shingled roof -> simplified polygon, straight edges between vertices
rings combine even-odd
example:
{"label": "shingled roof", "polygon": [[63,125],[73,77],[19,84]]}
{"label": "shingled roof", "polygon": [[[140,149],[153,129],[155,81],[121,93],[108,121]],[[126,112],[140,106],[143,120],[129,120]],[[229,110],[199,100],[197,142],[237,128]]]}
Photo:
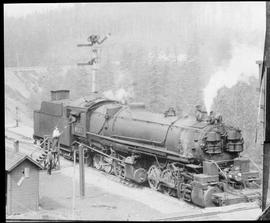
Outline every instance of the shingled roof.
{"label": "shingled roof", "polygon": [[11,171],[21,163],[25,160],[27,159],[38,167],[38,168],[43,169],[43,168],[39,163],[35,161],[31,158],[25,154],[24,154],[20,152],[14,152],[13,149],[7,146],[6,145],[5,152],[5,170],[9,172]]}

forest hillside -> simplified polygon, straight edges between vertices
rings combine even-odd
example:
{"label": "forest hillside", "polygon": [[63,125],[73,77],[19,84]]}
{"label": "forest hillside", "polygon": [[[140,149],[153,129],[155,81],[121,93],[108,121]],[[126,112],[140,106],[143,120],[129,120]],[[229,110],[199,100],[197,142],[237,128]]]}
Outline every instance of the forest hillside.
{"label": "forest hillside", "polygon": [[15,106],[20,107],[21,114],[30,126],[34,109],[38,109],[42,100],[49,99],[50,90],[63,89],[69,89],[74,98],[90,93],[91,79],[91,67],[77,67],[77,62],[89,62],[89,49],[76,47],[78,43],[87,43],[87,37],[92,34],[97,34],[103,37],[108,33],[112,35],[101,47],[99,65],[97,72],[97,90],[106,94],[116,94],[122,89],[129,97],[129,101],[139,101],[146,104],[147,109],[157,112],[163,112],[169,107],[174,107],[178,115],[193,114],[195,105],[200,104],[204,105],[208,110],[212,109],[222,114],[226,122],[240,127],[245,137],[245,147],[249,154],[259,163],[261,154],[256,152],[255,135],[259,94],[256,90],[258,86],[258,69],[256,61],[262,59],[264,39],[264,4],[255,3],[197,2],[188,3],[180,2],[171,2],[166,4],[158,3],[108,3],[104,4],[92,3],[75,4],[71,7],[48,11],[41,13],[34,13],[19,17],[5,15],[4,20],[4,51],[5,73],[5,119],[7,123],[13,122],[15,114]]}

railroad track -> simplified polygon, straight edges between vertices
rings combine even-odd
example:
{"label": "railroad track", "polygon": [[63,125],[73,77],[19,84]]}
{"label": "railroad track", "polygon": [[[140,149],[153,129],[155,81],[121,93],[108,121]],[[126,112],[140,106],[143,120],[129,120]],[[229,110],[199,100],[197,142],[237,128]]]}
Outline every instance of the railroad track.
{"label": "railroad track", "polygon": [[96,168],[92,167],[88,167],[86,168],[90,168],[96,172],[103,175],[104,176],[108,179],[114,182],[120,183],[128,187],[137,188],[143,188],[146,186],[140,185],[138,184],[129,180],[124,179],[120,178],[119,177],[114,175],[114,174],[107,173],[103,171],[97,170]]}
{"label": "railroad track", "polygon": [[[180,214],[176,216],[161,218],[157,219],[153,219],[153,220],[158,221],[170,221],[187,220],[198,220],[203,219],[203,220],[208,217],[211,218],[211,217],[220,216],[221,220],[223,215],[240,212],[244,211],[248,211],[258,209],[260,208],[258,206],[254,206],[252,207],[238,207],[228,210],[222,211],[222,209],[218,211],[212,211],[200,213],[192,214],[185,214],[187,215]],[[239,216],[243,216],[241,215],[239,214]],[[245,216],[242,217],[245,218]],[[253,217],[255,217],[254,215]],[[211,220],[210,218],[209,220]],[[216,220],[218,220],[217,218]],[[251,218],[250,220],[252,220]]]}
{"label": "railroad track", "polygon": [[9,130],[6,130],[5,135],[5,142],[6,146],[8,145],[11,147],[13,147],[13,143],[18,140],[19,142],[19,150],[20,152],[25,154],[32,158],[36,161],[38,162],[39,157],[44,154],[44,150],[42,149],[38,146],[33,143],[33,139],[29,137],[23,135]]}
{"label": "railroad track", "polygon": [[[5,135],[5,139],[6,139],[13,142],[19,139],[17,139],[17,138]],[[21,143],[34,145],[32,142],[23,140],[20,139],[19,142]]]}
{"label": "railroad track", "polygon": [[[5,136],[7,132],[12,133],[10,134],[16,135],[23,139],[30,141],[30,140],[33,141],[33,138],[29,137],[19,133],[15,132],[10,129],[10,127],[6,127],[8,128],[5,128]],[[10,138],[12,138],[11,136]]]}
{"label": "railroad track", "polygon": [[[92,169],[100,173],[105,176],[112,181],[120,183],[129,187],[136,188],[141,188],[144,187],[128,180],[122,179],[114,175],[107,173],[103,171],[100,171],[93,167],[89,167]],[[33,140],[32,138],[28,137],[16,132],[12,131],[8,128],[6,128],[6,132],[8,132],[12,134],[12,135],[16,135],[20,137],[19,142],[24,144],[28,144],[35,147],[36,148],[41,152],[44,151],[35,145],[29,140]],[[9,135],[5,135],[5,139],[9,141],[10,141],[10,143],[15,141],[19,139]],[[65,158],[67,161],[71,161],[63,156],[61,157]],[[29,153],[31,149],[32,150],[34,150],[29,148]],[[25,140],[22,140],[23,139]]]}
{"label": "railroad track", "polygon": [[[96,168],[92,167],[87,167],[98,172],[105,176],[109,179],[113,181],[121,184],[131,188],[142,188],[146,186],[140,185],[138,184],[129,180],[120,178],[116,176],[113,174],[107,173],[103,171],[97,170]],[[7,128],[6,127],[6,131],[9,132],[14,135],[21,137],[20,142],[20,143],[29,144],[37,148],[38,149],[39,147],[33,144],[34,143],[29,140],[33,140],[32,138],[25,136],[19,133],[14,132]],[[13,141],[18,140],[17,138],[5,135],[5,139],[9,140],[11,142],[15,142]],[[63,156],[62,157],[64,158],[68,161],[70,161],[70,160]],[[42,151],[42,149],[39,150]],[[73,162],[72,160],[71,162]],[[23,139],[25,140],[22,140]]]}

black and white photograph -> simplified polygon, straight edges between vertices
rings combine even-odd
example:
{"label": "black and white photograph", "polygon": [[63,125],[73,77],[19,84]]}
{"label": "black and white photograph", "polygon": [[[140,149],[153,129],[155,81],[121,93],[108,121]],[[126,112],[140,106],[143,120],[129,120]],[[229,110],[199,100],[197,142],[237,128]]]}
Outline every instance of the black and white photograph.
{"label": "black and white photograph", "polygon": [[270,164],[270,1],[208,2],[165,2],[113,2],[3,3],[4,89],[5,161],[5,217],[7,222],[48,221],[197,221],[270,220],[270,184],[269,180]]}

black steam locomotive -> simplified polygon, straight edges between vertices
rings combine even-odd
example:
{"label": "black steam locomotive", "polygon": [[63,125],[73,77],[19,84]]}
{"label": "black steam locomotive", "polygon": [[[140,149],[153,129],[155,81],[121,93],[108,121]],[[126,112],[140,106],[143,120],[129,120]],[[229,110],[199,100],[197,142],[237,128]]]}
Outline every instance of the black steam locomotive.
{"label": "black steam locomotive", "polygon": [[180,118],[176,116],[175,112],[172,108],[163,114],[153,113],[146,110],[144,104],[136,103],[126,105],[116,101],[107,99],[98,94],[94,94],[74,100],[69,100],[69,91],[65,90],[51,91],[52,101],[43,101],[40,110],[34,112],[34,139],[40,141],[44,140],[44,136],[51,135],[56,125],[63,132],[60,138],[61,152],[67,158],[72,158],[74,146],[77,142],[85,148],[88,165],[128,180],[134,181],[140,184],[148,184],[151,188],[195,204],[202,207],[213,206],[218,206],[251,201],[260,198],[260,189],[261,179],[258,171],[252,170],[249,159],[241,157],[240,154],[243,150],[243,140],[240,129],[223,124],[221,116],[217,117],[209,116],[205,113],[199,111],[195,117],[186,117]]}

